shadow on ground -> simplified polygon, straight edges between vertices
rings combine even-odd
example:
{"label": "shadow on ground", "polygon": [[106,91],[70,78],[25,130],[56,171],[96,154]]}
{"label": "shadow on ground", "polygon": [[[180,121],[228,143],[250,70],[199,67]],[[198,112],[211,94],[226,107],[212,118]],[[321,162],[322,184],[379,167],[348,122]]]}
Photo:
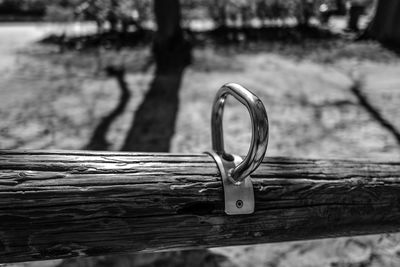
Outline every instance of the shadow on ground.
{"label": "shadow on ground", "polygon": [[[175,123],[178,112],[179,104],[179,92],[185,68],[190,64],[191,58],[191,47],[186,42],[184,47],[180,47],[174,51],[168,51],[168,62],[162,66],[156,63],[156,68],[153,80],[142,102],[134,114],[131,126],[128,131],[121,149],[123,151],[148,152],[168,152],[170,147],[170,142],[174,134]],[[129,101],[131,95],[123,67],[107,67],[106,71],[109,76],[115,77],[121,92],[119,100],[116,106],[109,114],[104,117],[95,129],[93,134],[88,144],[84,149],[97,150],[107,150],[109,147],[106,137],[112,124],[124,111]]]}
{"label": "shadow on ground", "polygon": [[[195,31],[187,28],[183,30],[187,39],[197,46],[203,46],[211,43],[223,45],[248,43],[255,42],[264,42],[279,41],[295,43],[302,40],[331,40],[339,38],[339,34],[331,32],[330,30],[314,26],[288,26],[240,27],[221,26],[214,29],[201,31]],[[120,49],[124,47],[128,47],[132,48],[151,44],[154,38],[155,32],[152,30],[141,29],[133,32],[112,32],[98,33],[87,35],[83,35],[76,37],[68,37],[63,34],[57,35],[53,34],[46,37],[39,41],[39,43],[46,44],[55,44],[60,46],[61,51],[70,50],[85,50],[99,47]]]}
{"label": "shadow on ground", "polygon": [[109,144],[107,141],[106,136],[114,120],[124,112],[128,103],[130,99],[131,95],[128,85],[125,79],[125,69],[122,67],[114,67],[110,66],[106,68],[107,75],[114,77],[117,81],[121,92],[120,96],[119,101],[116,106],[109,114],[102,118],[101,122],[97,125],[91,138],[89,142],[84,149],[91,150],[106,150],[109,148]]}
{"label": "shadow on ground", "polygon": [[131,128],[128,132],[121,150],[126,151],[157,152],[169,152],[170,142],[174,133],[175,123],[178,111],[179,101],[179,93],[184,67],[165,73],[157,71],[143,102],[141,103],[134,116]]}
{"label": "shadow on ground", "polygon": [[190,251],[177,251],[173,252],[151,253],[136,254],[112,256],[108,256],[85,258],[73,259],[65,260],[56,267],[127,267],[131,266],[140,267],[184,267],[188,266],[197,267],[217,267],[221,266],[228,267],[234,267],[235,265],[231,262],[230,262],[226,256],[214,253],[207,250],[194,250]]}

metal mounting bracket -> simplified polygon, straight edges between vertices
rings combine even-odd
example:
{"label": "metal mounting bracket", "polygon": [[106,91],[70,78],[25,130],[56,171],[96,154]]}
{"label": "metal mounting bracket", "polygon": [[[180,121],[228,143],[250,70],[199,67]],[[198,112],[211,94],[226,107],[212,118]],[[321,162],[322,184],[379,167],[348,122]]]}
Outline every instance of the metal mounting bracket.
{"label": "metal mounting bracket", "polygon": [[233,183],[230,177],[229,171],[235,168],[241,161],[242,163],[242,158],[236,155],[232,155],[233,157],[233,161],[228,161],[221,157],[215,152],[206,152],[212,156],[218,167],[220,172],[223,184],[224,193],[225,213],[229,215],[250,214],[254,212],[255,201],[254,200],[254,194],[252,182],[250,176],[248,176],[240,183]]}

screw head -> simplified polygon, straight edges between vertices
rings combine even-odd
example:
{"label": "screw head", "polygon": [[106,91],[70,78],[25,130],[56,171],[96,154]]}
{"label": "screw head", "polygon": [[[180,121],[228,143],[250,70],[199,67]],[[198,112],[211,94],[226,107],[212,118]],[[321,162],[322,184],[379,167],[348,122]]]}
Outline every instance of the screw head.
{"label": "screw head", "polygon": [[243,207],[243,201],[241,200],[237,200],[236,203],[236,207],[240,209],[241,208]]}

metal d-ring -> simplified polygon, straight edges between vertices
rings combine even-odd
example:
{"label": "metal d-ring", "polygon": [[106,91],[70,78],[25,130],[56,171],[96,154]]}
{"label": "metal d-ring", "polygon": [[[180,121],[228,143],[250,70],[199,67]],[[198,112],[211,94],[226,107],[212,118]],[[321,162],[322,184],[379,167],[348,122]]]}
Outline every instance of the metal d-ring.
{"label": "metal d-ring", "polygon": [[218,92],[215,98],[212,110],[211,126],[212,130],[212,147],[215,153],[222,157],[226,161],[234,161],[234,156],[225,152],[224,148],[223,131],[223,127],[222,123],[224,107],[225,102],[228,95],[231,95],[244,105],[245,105],[249,112],[251,118],[252,130],[252,135],[250,147],[247,155],[243,161],[228,171],[228,178],[235,184],[239,184],[255,170],[259,166],[263,159],[267,148],[269,131],[267,114],[264,106],[260,99],[255,95],[240,85],[233,83],[229,83],[222,86]]}

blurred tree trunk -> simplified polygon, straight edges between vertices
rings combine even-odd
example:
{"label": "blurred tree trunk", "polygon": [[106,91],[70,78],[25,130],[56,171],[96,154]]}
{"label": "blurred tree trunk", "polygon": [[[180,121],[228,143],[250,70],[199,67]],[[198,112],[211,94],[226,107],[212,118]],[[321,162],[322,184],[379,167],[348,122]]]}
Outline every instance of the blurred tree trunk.
{"label": "blurred tree trunk", "polygon": [[400,0],[378,0],[375,14],[373,19],[369,25],[366,31],[367,36],[371,37],[380,41],[384,43],[395,44],[400,44]]}
{"label": "blurred tree trunk", "polygon": [[111,3],[110,9],[108,11],[107,18],[110,25],[110,31],[114,33],[117,32],[118,16],[117,14],[118,2],[117,0],[112,0]]}
{"label": "blurred tree trunk", "polygon": [[180,0],[154,0],[154,11],[157,27],[156,37],[153,46],[153,52],[157,68],[157,70],[162,72],[179,69],[186,66],[190,63],[190,45],[184,38],[181,26],[181,17]]}

